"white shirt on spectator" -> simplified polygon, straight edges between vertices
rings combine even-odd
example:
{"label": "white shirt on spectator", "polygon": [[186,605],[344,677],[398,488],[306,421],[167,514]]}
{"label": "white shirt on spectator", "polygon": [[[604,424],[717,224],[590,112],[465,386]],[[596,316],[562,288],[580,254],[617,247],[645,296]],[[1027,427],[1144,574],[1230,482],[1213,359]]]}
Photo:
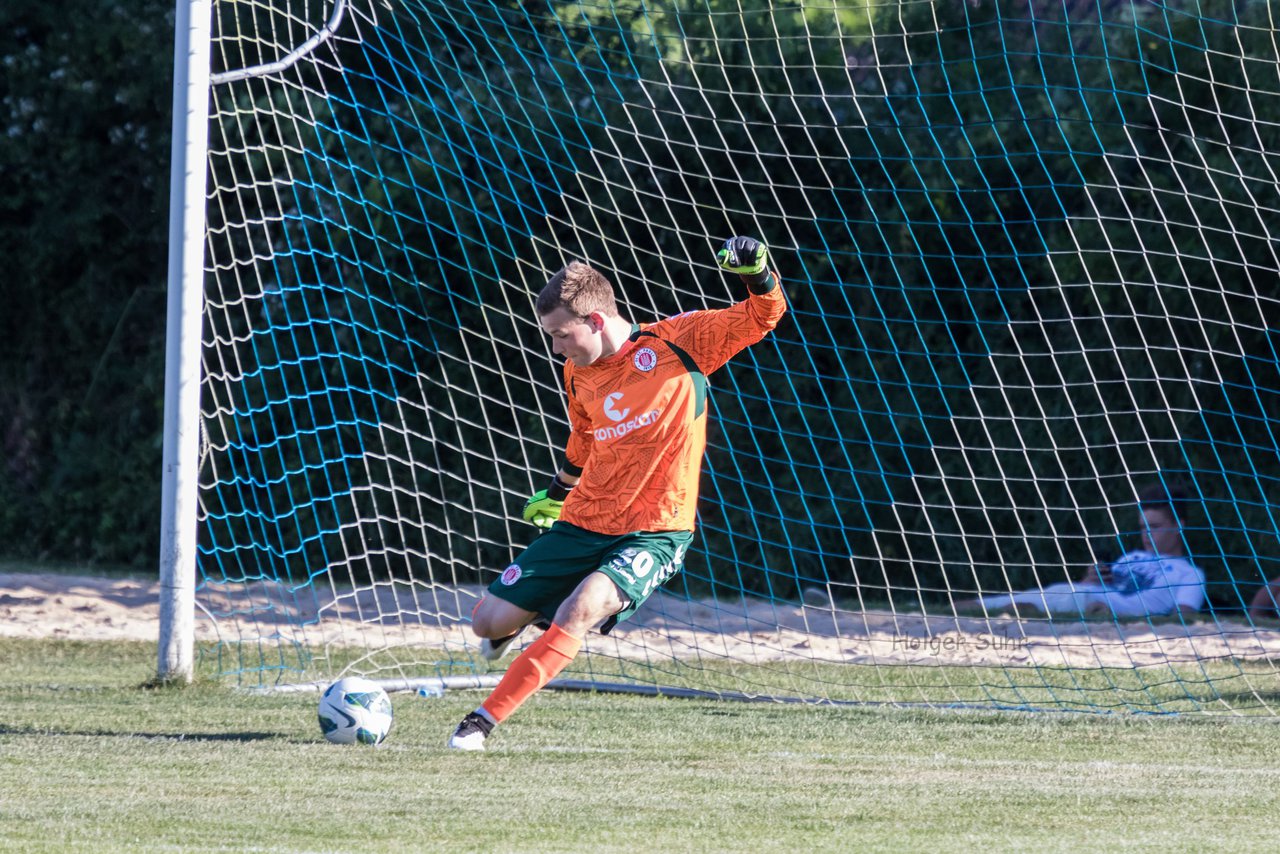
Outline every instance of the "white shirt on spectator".
{"label": "white shirt on spectator", "polygon": [[1205,600],[1205,573],[1184,558],[1163,556],[1144,549],[1125,554],[1111,565],[1111,582],[1102,585],[1094,600],[1108,605],[1116,616],[1155,616],[1169,614],[1181,607],[1199,611]]}
{"label": "white shirt on spectator", "polygon": [[1164,556],[1145,550],[1137,550],[1126,554],[1112,564],[1110,583],[1063,582],[1051,584],[1041,589],[982,597],[981,602],[989,610],[1001,610],[1016,605],[1029,605],[1051,616],[1082,615],[1094,603],[1104,604],[1117,617],[1154,617],[1172,614],[1182,607],[1198,611],[1205,603],[1205,574],[1184,558]]}

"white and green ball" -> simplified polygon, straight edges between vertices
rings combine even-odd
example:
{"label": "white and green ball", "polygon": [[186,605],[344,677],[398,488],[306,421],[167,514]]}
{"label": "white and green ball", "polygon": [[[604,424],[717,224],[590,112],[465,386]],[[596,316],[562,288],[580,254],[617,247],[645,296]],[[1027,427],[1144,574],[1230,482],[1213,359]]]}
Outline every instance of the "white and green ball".
{"label": "white and green ball", "polygon": [[340,744],[358,743],[376,745],[385,740],[393,724],[393,712],[391,702],[386,692],[377,684],[363,677],[351,676],[336,681],[325,690],[319,702],[318,719],[321,732],[328,741]]}

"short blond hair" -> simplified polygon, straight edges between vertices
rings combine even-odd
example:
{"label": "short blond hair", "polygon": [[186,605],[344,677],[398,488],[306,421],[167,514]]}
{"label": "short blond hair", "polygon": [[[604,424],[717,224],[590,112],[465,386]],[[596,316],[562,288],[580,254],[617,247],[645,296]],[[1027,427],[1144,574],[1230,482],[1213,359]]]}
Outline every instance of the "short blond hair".
{"label": "short blond hair", "polygon": [[541,317],[561,308],[578,317],[585,318],[595,312],[610,316],[617,316],[618,312],[612,285],[606,277],[588,264],[578,261],[573,261],[552,276],[539,293],[536,300],[536,311]]}

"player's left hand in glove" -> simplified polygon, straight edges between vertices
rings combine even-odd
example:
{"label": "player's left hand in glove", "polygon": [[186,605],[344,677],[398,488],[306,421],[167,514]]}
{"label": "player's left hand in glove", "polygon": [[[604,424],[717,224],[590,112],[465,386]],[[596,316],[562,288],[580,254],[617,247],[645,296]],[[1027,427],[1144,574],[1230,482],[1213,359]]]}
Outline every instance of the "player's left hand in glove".
{"label": "player's left hand in glove", "polygon": [[522,515],[524,520],[544,530],[549,528],[560,518],[564,500],[568,495],[572,487],[561,480],[557,474],[550,486],[533,494],[525,504]]}
{"label": "player's left hand in glove", "polygon": [[728,239],[717,253],[717,263],[725,271],[739,275],[752,293],[767,293],[775,284],[769,265],[769,254],[766,246],[754,238],[743,236],[736,236]]}

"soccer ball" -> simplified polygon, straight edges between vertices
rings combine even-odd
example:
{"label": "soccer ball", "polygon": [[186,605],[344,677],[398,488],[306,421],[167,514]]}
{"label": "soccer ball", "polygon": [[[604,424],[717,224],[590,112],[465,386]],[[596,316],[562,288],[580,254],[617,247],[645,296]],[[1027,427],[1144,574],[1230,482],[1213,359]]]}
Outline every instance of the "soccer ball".
{"label": "soccer ball", "polygon": [[340,679],[327,688],[320,699],[318,717],[321,732],[328,741],[340,744],[359,743],[377,745],[387,737],[393,722],[393,709],[388,695],[379,685],[363,677],[353,676]]}

